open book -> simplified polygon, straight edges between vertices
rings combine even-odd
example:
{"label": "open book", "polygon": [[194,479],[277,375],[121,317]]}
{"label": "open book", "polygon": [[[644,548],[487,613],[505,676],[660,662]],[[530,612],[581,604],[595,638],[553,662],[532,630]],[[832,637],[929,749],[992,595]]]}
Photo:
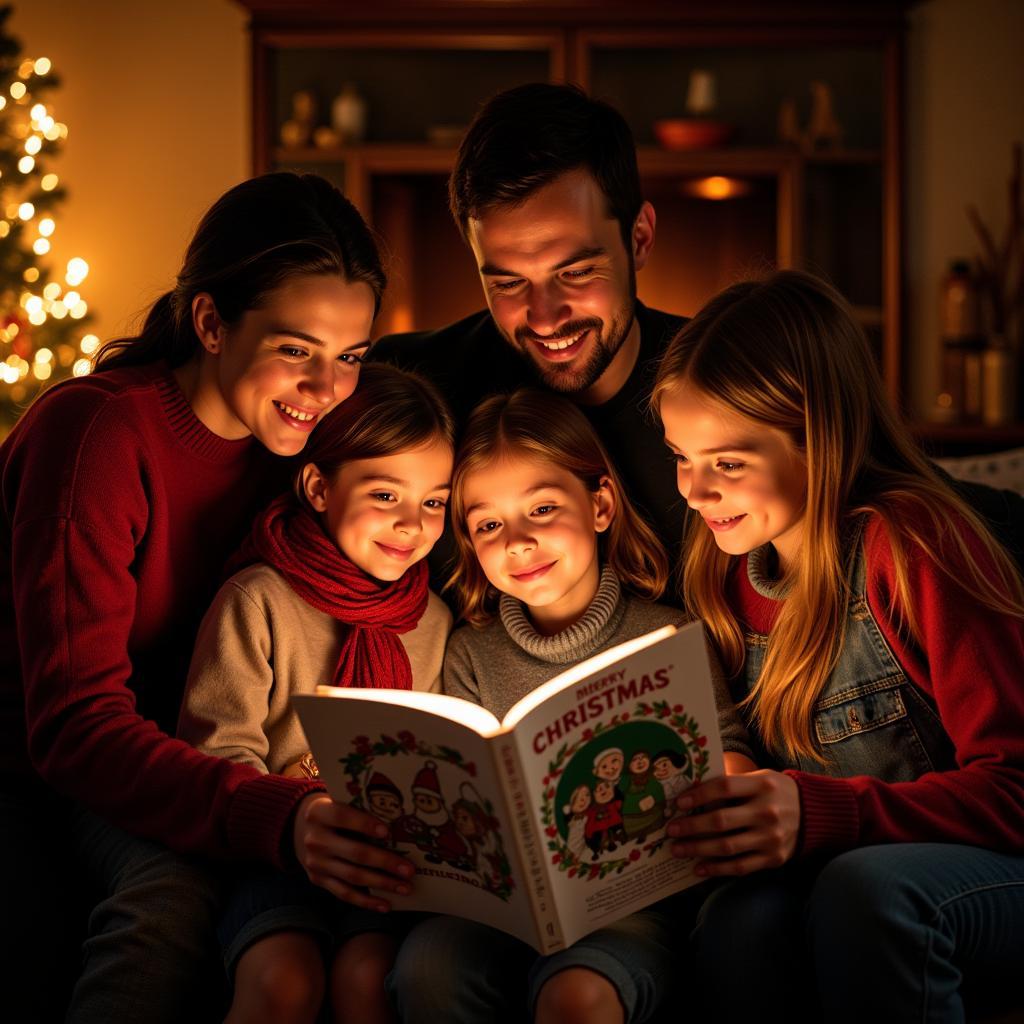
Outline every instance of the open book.
{"label": "open book", "polygon": [[296,695],[294,702],[322,776],[334,798],[364,808],[390,825],[391,845],[418,866],[413,895],[385,894],[396,909],[454,913],[507,931],[547,955],[585,935],[700,880],[693,872],[694,861],[671,857],[665,827],[680,792],[694,782],[724,772],[717,718],[701,623],[679,628],[668,626],[600,653],[553,678],[519,701],[501,722],[483,708],[458,698],[423,692],[319,687],[315,695]]}

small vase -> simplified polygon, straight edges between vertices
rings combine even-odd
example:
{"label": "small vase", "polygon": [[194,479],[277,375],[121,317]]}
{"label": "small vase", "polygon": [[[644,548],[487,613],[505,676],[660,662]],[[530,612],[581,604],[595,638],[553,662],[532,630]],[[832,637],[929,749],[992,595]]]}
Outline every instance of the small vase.
{"label": "small vase", "polygon": [[366,103],[353,84],[347,83],[332,103],[332,126],[344,144],[356,144],[362,141],[365,136],[366,122]]}

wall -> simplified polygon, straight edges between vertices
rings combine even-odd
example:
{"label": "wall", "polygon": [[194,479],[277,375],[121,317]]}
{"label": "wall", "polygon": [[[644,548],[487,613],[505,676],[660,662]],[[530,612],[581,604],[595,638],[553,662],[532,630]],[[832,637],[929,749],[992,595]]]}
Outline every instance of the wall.
{"label": "wall", "polygon": [[248,43],[245,10],[227,0],[176,0],[172,3],[137,3],[126,0],[20,0],[9,20],[9,28],[22,42],[24,57],[49,56],[63,84],[48,95],[56,117],[70,127],[63,154],[51,162],[70,195],[57,213],[51,267],[61,267],[74,254],[90,263],[90,274],[79,290],[97,316],[93,330],[103,339],[127,332],[136,316],[174,282],[184,248],[200,215],[222,191],[249,173]]}
{"label": "wall", "polygon": [[1024,35],[1024,4],[1017,0],[930,0],[911,11],[907,50],[907,174],[906,178],[907,282],[913,408],[921,415],[928,413],[938,389],[938,287],[951,259],[974,257],[980,248],[964,211],[968,202],[976,205],[984,221],[1001,236],[1008,220],[1006,190],[1011,164],[1011,143],[1024,140],[1024,60],[1020,59]]}

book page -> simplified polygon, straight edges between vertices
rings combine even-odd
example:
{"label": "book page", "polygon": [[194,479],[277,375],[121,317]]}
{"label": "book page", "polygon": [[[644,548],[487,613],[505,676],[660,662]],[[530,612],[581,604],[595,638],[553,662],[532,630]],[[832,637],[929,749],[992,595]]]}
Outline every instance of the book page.
{"label": "book page", "polygon": [[[387,824],[392,835],[387,845],[413,862],[418,868],[411,897],[382,892],[395,909],[453,913],[500,928],[531,943],[536,941],[527,884],[516,849],[515,823],[504,814],[501,784],[493,760],[493,746],[466,725],[416,709],[422,697],[460,705],[460,710],[485,714],[497,729],[497,721],[482,709],[453,698],[414,692],[342,690],[335,694],[297,695],[293,699],[323,779],[334,798],[369,811]],[[399,701],[386,699],[388,694],[403,698]]]}
{"label": "book page", "polygon": [[536,826],[545,840],[550,886],[566,944],[700,880],[693,874],[694,860],[672,858],[665,829],[676,797],[692,783],[724,772],[717,718],[701,623],[692,623],[676,631],[658,631],[660,638],[623,658],[600,657],[599,669],[575,680],[521,716],[514,733]]}

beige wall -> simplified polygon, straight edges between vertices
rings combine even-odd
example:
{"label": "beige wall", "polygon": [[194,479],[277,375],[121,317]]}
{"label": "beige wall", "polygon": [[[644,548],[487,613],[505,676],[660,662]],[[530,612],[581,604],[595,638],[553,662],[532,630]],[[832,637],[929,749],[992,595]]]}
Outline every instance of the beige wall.
{"label": "beige wall", "polygon": [[228,0],[174,0],[170,3],[128,0],[19,0],[8,26],[21,40],[25,57],[49,56],[63,84],[49,95],[57,117],[70,127],[63,154],[52,165],[70,192],[58,215],[51,266],[62,267],[73,254],[86,258],[91,270],[80,291],[97,316],[94,331],[104,339],[126,331],[135,316],[172,283],[196,220],[218,195],[249,172],[248,42],[245,10]]}
{"label": "beige wall", "polygon": [[[245,11],[230,0],[176,0],[172,3],[138,3],[133,0],[22,0],[10,21],[30,56],[50,56],[65,85],[52,96],[60,118],[69,124],[70,136],[57,168],[71,192],[54,240],[57,259],[81,254],[93,268],[82,293],[98,313],[97,332],[104,338],[119,332],[170,282],[197,217],[222,190],[249,173],[248,43]],[[975,201],[988,222],[1003,225],[1011,139],[1024,139],[1024,4],[1017,0],[929,0],[912,9],[907,50],[907,280],[914,405],[923,413],[936,391],[938,281],[950,259],[974,255],[976,243],[963,211],[966,202]]]}
{"label": "beige wall", "polygon": [[978,253],[977,241],[964,212],[966,204],[974,202],[986,223],[1002,232],[1007,224],[1006,183],[1010,173],[1011,143],[1024,140],[1024,4],[1017,0],[931,0],[911,11],[907,56],[907,281],[914,407],[920,414],[928,413],[938,389],[938,286],[951,259],[972,258]]}

